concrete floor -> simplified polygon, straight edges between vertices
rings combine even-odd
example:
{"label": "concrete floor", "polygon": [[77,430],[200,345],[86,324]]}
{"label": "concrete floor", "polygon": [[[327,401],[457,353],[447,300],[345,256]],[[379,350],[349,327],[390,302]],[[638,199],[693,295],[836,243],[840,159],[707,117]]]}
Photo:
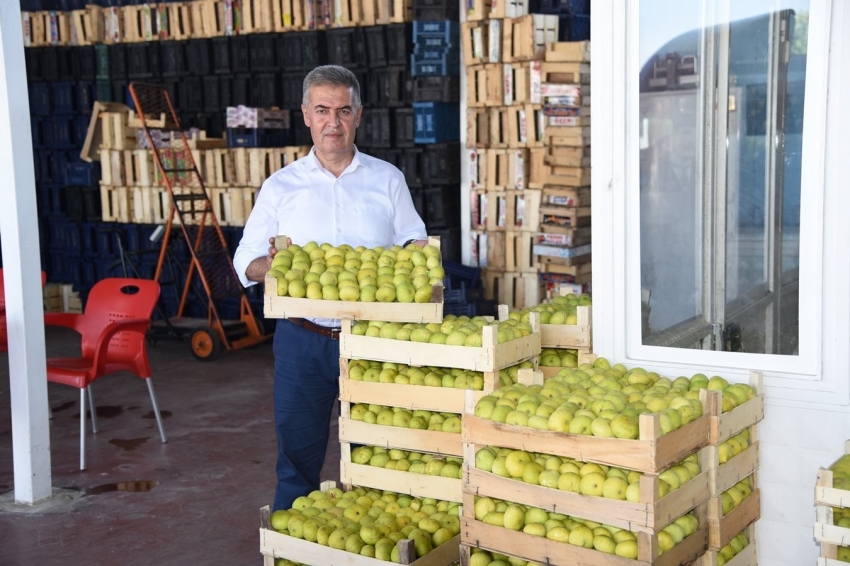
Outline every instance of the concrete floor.
{"label": "concrete floor", "polygon": [[[276,444],[271,400],[273,359],[270,343],[245,351],[226,353],[210,364],[193,359],[187,344],[162,340],[149,350],[158,401],[163,414],[168,444],[161,444],[144,382],[128,374],[116,374],[96,382],[94,392],[98,410],[99,434],[87,434],[87,470],[79,471],[79,390],[48,383],[49,401],[52,413],[51,434],[53,487],[64,489],[48,503],[33,508],[10,505],[14,502],[8,364],[7,354],[0,354],[0,564],[7,566],[30,566],[34,564],[156,566],[196,564],[221,565],[259,565],[259,508],[272,502],[275,479]],[[47,330],[47,355],[78,355],[80,342],[72,331],[51,328]],[[322,479],[339,479],[339,447],[335,417]],[[145,491],[128,492],[115,489],[120,482],[139,482],[121,486]]]}

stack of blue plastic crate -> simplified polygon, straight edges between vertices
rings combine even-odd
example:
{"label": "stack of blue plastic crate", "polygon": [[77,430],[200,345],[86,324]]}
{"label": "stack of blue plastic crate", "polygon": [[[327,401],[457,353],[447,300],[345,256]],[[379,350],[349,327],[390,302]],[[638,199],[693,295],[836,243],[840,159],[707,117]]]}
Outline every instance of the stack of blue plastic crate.
{"label": "stack of blue plastic crate", "polygon": [[495,315],[495,302],[484,298],[484,291],[479,268],[466,266],[455,262],[443,261],[443,267],[446,273],[444,281],[444,305],[443,309],[444,315],[451,314],[458,316],[464,315],[469,317],[491,315]]}
{"label": "stack of blue plastic crate", "polygon": [[548,14],[557,14],[559,18],[559,41],[584,41],[590,39],[590,12],[591,0],[531,0],[529,13]]}

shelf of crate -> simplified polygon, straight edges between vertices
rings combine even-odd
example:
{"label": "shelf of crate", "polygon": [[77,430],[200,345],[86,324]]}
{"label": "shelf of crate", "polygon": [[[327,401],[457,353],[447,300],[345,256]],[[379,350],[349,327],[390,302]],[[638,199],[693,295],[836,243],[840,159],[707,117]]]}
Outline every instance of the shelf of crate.
{"label": "shelf of crate", "polygon": [[[264,314],[266,318],[323,318],[357,320],[378,320],[390,322],[443,323],[443,287],[438,284],[433,287],[431,301],[427,303],[387,303],[373,302],[369,303],[359,302],[320,300],[276,296],[276,278],[267,275],[265,279]],[[429,244],[439,247],[439,238],[429,237]],[[285,236],[278,236],[277,239],[283,238],[285,243]],[[367,356],[359,356],[371,359]]]}
{"label": "shelf of crate", "polygon": [[[759,372],[750,372],[749,385],[756,391],[756,396],[732,410],[725,413],[718,413],[712,417],[709,438],[711,444],[719,444],[747,428],[756,424],[764,419],[764,402],[763,375]],[[709,401],[720,403],[719,392],[712,397],[717,401]]]}
{"label": "shelf of crate", "polygon": [[[834,473],[829,469],[821,468],[818,472],[817,482],[815,487],[816,521],[814,528],[814,539],[820,543],[820,555],[818,566],[837,566],[845,563],[837,560],[838,546],[850,546],[850,528],[834,526],[834,507],[843,508],[850,506],[850,490],[839,489],[834,487]],[[850,453],[850,439],[845,444],[845,454]]]}
{"label": "shelf of crate", "polygon": [[[266,566],[273,566],[275,558],[283,558],[309,566],[326,566],[330,564],[337,566],[385,566],[388,562],[351,553],[344,550],[339,550],[290,536],[273,530],[270,525],[270,507],[266,506],[261,508],[260,549]],[[412,566],[450,566],[458,561],[460,538],[459,535],[434,549],[417,560],[412,539],[400,543],[400,563]]]}
{"label": "shelf of crate", "polygon": [[592,322],[590,306],[578,306],[576,310],[577,320],[576,325],[550,324],[541,324],[541,342],[542,348],[580,349],[589,349],[592,345]]}
{"label": "shelf of crate", "polygon": [[521,480],[503,477],[474,467],[475,454],[484,444],[465,442],[464,492],[479,496],[486,496],[541,508],[547,511],[581,518],[632,531],[652,533],[658,531],[695,507],[709,500],[709,470],[703,471],[676,490],[670,492],[662,498],[658,497],[658,476],[646,474],[641,477],[641,501],[633,502],[586,495],[526,483]]}
{"label": "shelf of crate", "polygon": [[[755,524],[750,524],[746,529],[749,543],[738,553],[731,559],[725,562],[725,566],[758,566],[756,539],[755,538]],[[719,551],[715,550],[709,550],[692,566],[718,566],[717,556]]]}
{"label": "shelf of crate", "polygon": [[[658,415],[643,414],[639,419],[640,437],[636,440],[610,438],[546,431],[506,424],[480,418],[474,415],[475,400],[473,395],[468,394],[463,421],[462,437],[463,441],[550,454],[563,457],[578,458],[586,462],[591,462],[651,473],[659,473],[699,449],[707,445],[709,416],[707,410],[697,419],[665,435],[660,434],[660,420]],[[705,408],[705,394],[700,394]]]}
{"label": "shelf of crate", "polygon": [[465,493],[461,523],[461,539],[462,545],[515,556],[527,560],[552,566],[574,566],[578,564],[600,566],[677,566],[690,563],[705,552],[707,545],[708,528],[704,519],[705,515],[704,505],[696,508],[700,525],[696,531],[662,555],[658,556],[657,537],[645,532],[637,532],[638,559],[634,560],[536,536],[488,524],[477,520],[471,515],[474,504],[473,495]]}
{"label": "shelf of crate", "polygon": [[529,335],[499,344],[495,324],[482,327],[482,347],[473,347],[411,342],[356,335],[350,333],[351,328],[350,321],[343,321],[340,337],[340,357],[352,359],[365,359],[377,361],[401,363],[413,366],[427,366],[438,362],[443,367],[447,367],[486,372],[492,372],[509,367],[539,355],[540,349],[539,315],[535,313],[531,323],[533,332]]}
{"label": "shelf of crate", "polygon": [[745,498],[741,503],[730,511],[727,515],[723,516],[722,511],[721,499],[719,496],[710,498],[708,502],[709,550],[719,550],[738,534],[760,518],[760,491],[756,485],[750,495]]}
{"label": "shelf of crate", "polygon": [[751,433],[751,445],[746,449],[723,464],[719,464],[716,444],[707,447],[709,464],[712,473],[711,484],[711,496],[718,496],[742,480],[756,472],[759,467],[759,453],[760,445],[756,436],[756,430],[754,426]]}

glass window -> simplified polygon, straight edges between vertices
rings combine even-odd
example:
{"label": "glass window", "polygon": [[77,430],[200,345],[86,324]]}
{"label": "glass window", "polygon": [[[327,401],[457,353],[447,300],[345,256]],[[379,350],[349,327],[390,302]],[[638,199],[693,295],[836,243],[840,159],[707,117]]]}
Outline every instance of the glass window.
{"label": "glass window", "polygon": [[639,25],[640,249],[642,343],[646,345],[788,355],[798,355],[800,215],[803,116],[806,70],[809,0],[751,0],[740,2],[641,0]]}

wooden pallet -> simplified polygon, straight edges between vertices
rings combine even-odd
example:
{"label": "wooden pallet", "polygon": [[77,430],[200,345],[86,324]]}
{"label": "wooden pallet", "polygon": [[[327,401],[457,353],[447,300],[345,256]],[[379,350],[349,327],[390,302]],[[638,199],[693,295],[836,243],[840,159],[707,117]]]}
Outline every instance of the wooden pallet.
{"label": "wooden pallet", "polygon": [[482,327],[482,344],[481,348],[440,344],[418,343],[355,335],[351,334],[351,322],[343,319],[340,337],[340,356],[351,359],[365,359],[378,361],[402,363],[415,366],[428,366],[439,360],[440,366],[486,372],[495,372],[536,357],[540,351],[539,314],[531,318],[532,334],[499,344],[496,325]]}
{"label": "wooden pallet", "polygon": [[[283,534],[272,529],[270,520],[271,512],[269,505],[261,508],[260,535],[260,551],[264,558],[264,566],[274,566],[275,558],[283,558],[309,566],[383,566],[387,562],[339,550]],[[417,560],[413,540],[399,540],[399,563],[414,566],[449,566],[457,562],[458,558],[460,539],[458,535]],[[336,487],[335,482],[323,482],[321,487],[323,491]]]}
{"label": "wooden pallet", "polygon": [[135,186],[129,188],[130,194],[131,216],[131,222],[142,224],[160,224],[167,221],[170,210],[170,206],[165,205],[171,200],[166,189],[158,187],[149,187]]}
{"label": "wooden pallet", "polygon": [[[727,515],[723,516],[722,512],[721,497],[711,497],[708,502],[709,544],[709,550],[719,550],[738,534],[760,518],[760,491],[756,485],[750,495],[745,498],[739,505],[731,510]],[[817,538],[817,523],[816,525],[816,540]],[[850,529],[843,529],[849,533]]]}
{"label": "wooden pallet", "polygon": [[465,494],[461,524],[461,565],[469,565],[469,549],[473,547],[518,557],[522,559],[552,566],[594,565],[603,566],[678,566],[688,564],[704,554],[706,549],[707,529],[704,520],[704,506],[696,507],[696,512],[701,523],[698,530],[662,555],[658,556],[657,536],[641,532],[637,532],[638,544],[638,559],[634,560],[594,550],[488,524],[469,516],[467,510],[473,502],[473,495]]}
{"label": "wooden pallet", "polygon": [[[725,413],[719,413],[711,419],[710,443],[719,444],[747,428],[754,426],[764,418],[764,402],[763,375],[759,372],[750,372],[749,381],[756,394],[754,398]],[[715,403],[721,403],[719,392],[715,392]]]}
{"label": "wooden pallet", "polygon": [[521,61],[542,60],[545,55],[546,44],[557,41],[558,33],[558,15],[550,15],[532,14],[504,21],[505,28],[502,37],[502,60],[506,63]]}
{"label": "wooden pallet", "polygon": [[466,67],[491,63],[498,63],[501,59],[501,37],[502,21],[498,19],[492,19],[485,21],[473,21],[461,23],[461,43],[463,51],[464,63]]}
{"label": "wooden pallet", "polygon": [[100,185],[101,195],[102,217],[103,222],[122,222],[126,223],[130,222],[130,212],[131,208],[130,197],[130,190],[126,187]]}
{"label": "wooden pallet", "polygon": [[[755,525],[751,524],[746,528],[749,544],[731,559],[725,562],[725,566],[758,566],[756,538],[755,537]],[[717,556],[719,551],[713,550],[708,550],[702,557],[693,564],[693,566],[718,566],[718,561]],[[846,563],[836,563],[834,566]]]}
{"label": "wooden pallet", "polygon": [[[820,468],[818,473],[815,491],[816,521],[814,528],[814,538],[820,545],[820,555],[818,566],[838,566],[846,563],[837,560],[838,546],[850,546],[850,528],[840,527],[834,524],[834,513],[833,508],[845,508],[850,506],[850,490],[841,489],[834,487],[834,474],[830,469]],[[844,454],[850,454],[850,440],[845,441]]]}
{"label": "wooden pallet", "polygon": [[104,39],[104,28],[103,11],[101,7],[96,5],[88,5],[85,9],[72,11],[70,15],[71,21],[73,40],[73,44],[84,46],[102,43]]}

